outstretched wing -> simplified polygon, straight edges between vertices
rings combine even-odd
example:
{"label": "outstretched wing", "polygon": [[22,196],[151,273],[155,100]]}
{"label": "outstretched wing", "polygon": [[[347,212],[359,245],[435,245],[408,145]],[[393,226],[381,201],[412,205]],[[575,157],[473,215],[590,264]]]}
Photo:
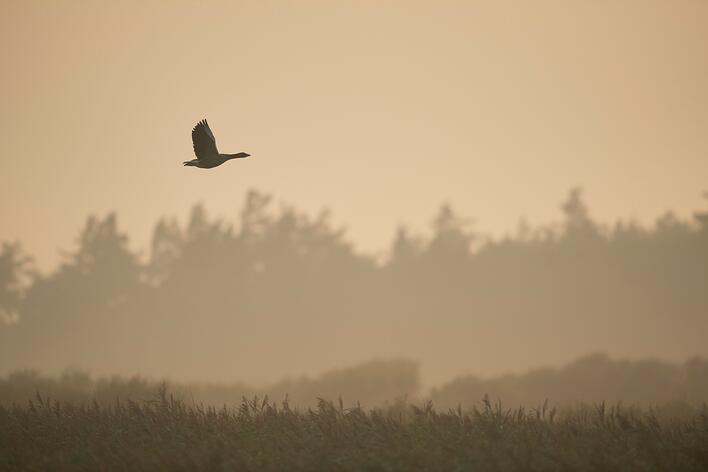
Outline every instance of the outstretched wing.
{"label": "outstretched wing", "polygon": [[192,131],[192,137],[194,152],[197,158],[201,160],[204,159],[209,159],[218,156],[218,152],[214,136],[205,118],[195,126]]}

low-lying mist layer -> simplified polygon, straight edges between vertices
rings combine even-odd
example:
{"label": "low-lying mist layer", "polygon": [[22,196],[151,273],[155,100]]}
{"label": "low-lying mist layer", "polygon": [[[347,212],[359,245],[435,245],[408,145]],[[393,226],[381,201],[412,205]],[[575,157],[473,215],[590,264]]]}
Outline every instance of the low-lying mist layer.
{"label": "low-lying mist layer", "polygon": [[236,406],[244,399],[258,397],[287,402],[293,407],[314,407],[319,399],[342,402],[345,407],[361,406],[366,409],[409,402],[431,401],[440,409],[459,408],[467,411],[485,396],[511,407],[531,407],[546,403],[552,407],[564,408],[582,403],[588,404],[605,402],[646,407],[670,405],[674,412],[708,403],[708,361],[695,358],[682,364],[670,364],[654,360],[627,361],[610,359],[601,354],[584,357],[561,368],[532,370],[522,375],[509,375],[487,379],[470,376],[459,377],[430,390],[421,389],[419,369],[415,362],[403,360],[379,360],[352,367],[334,370],[313,378],[286,379],[266,386],[256,387],[245,384],[220,384],[186,383],[152,380],[141,377],[92,378],[88,373],[70,370],[58,377],[43,376],[31,371],[19,371],[0,379],[0,404],[24,405],[39,395],[56,401],[91,404],[112,405],[117,400],[145,401],[151,399],[164,386],[177,398],[192,403],[216,406]]}

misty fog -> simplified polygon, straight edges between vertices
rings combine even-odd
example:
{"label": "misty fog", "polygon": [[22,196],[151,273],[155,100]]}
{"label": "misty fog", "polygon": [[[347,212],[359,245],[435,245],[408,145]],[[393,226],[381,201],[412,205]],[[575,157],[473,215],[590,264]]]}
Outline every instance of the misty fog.
{"label": "misty fog", "polygon": [[245,383],[258,386],[361,364],[376,359],[406,359],[420,367],[420,377],[410,382],[431,388],[466,374],[486,377],[525,372],[528,368],[557,367],[590,353],[601,352],[616,358],[656,358],[677,363],[708,354],[705,341],[708,325],[708,213],[697,212],[692,220],[682,220],[668,212],[648,228],[629,221],[595,222],[579,188],[571,190],[559,204],[559,222],[533,228],[522,220],[516,233],[493,240],[447,203],[431,216],[430,231],[400,227],[384,256],[356,252],[343,229],[332,225],[327,211],[311,216],[253,189],[247,193],[245,206],[232,218],[212,216],[203,206],[195,205],[187,222],[166,217],[155,223],[151,248],[134,248],[115,214],[88,217],[73,248],[64,248],[62,264],[50,272],[38,272],[20,244],[5,243],[0,258],[0,304],[5,322],[0,327],[0,375],[27,368],[55,376],[71,368],[95,375],[139,375],[182,382]]}

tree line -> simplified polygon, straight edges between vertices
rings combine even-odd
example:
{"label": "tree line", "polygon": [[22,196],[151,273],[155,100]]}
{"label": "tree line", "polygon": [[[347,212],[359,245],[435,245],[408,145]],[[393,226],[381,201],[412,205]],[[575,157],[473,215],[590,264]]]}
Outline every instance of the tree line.
{"label": "tree line", "polygon": [[188,379],[270,379],[307,369],[317,371],[379,357],[403,357],[421,360],[424,374],[433,380],[448,379],[462,372],[497,371],[515,366],[555,363],[589,352],[604,351],[623,356],[655,356],[676,359],[707,354],[705,343],[708,325],[708,213],[697,213],[689,220],[667,212],[649,228],[628,220],[604,225],[592,219],[579,189],[573,189],[562,204],[562,223],[534,228],[522,223],[516,233],[502,238],[485,238],[449,205],[443,205],[432,220],[429,237],[399,228],[384,260],[356,250],[342,228],[334,227],[327,212],[312,216],[286,205],[276,209],[271,195],[249,190],[236,222],[210,217],[202,206],[194,206],[185,225],[166,217],[155,224],[150,249],[143,255],[130,247],[128,235],[119,228],[116,213],[88,218],[73,250],[67,251],[61,264],[49,273],[39,273],[18,243],[3,243],[0,259],[0,373],[30,366],[54,373],[73,366],[99,373],[142,374]]}

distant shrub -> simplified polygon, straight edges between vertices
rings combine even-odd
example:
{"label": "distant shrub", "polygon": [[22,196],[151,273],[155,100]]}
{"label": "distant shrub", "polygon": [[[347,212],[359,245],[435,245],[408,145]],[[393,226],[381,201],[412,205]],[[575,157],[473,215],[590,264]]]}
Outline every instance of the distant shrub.
{"label": "distant shrub", "polygon": [[693,405],[699,405],[708,401],[708,361],[696,357],[680,365],[650,359],[633,361],[625,360],[613,360],[602,354],[593,354],[579,359],[559,369],[536,369],[520,375],[507,375],[486,380],[472,376],[460,377],[432,390],[430,397],[437,406],[444,407],[454,407],[461,403],[467,406],[485,394],[508,405],[530,405],[539,404],[547,400],[556,405],[571,405],[579,402],[596,403],[601,401],[649,406],[681,402]]}
{"label": "distant shrub", "polygon": [[239,404],[244,397],[265,396],[278,400],[288,399],[291,405],[304,406],[315,406],[319,397],[329,400],[343,399],[349,407],[360,403],[364,407],[380,406],[400,398],[416,396],[419,389],[419,368],[417,363],[407,360],[374,360],[354,367],[333,370],[314,378],[303,377],[295,380],[284,380],[269,386],[257,388],[240,383],[230,384],[180,383],[152,380],[137,376],[129,378],[115,377],[93,379],[88,373],[70,370],[58,377],[44,376],[35,371],[17,371],[0,380],[0,404],[23,404],[39,395],[56,401],[78,403],[96,402],[103,405],[109,405],[118,400],[142,401],[151,398],[163,386],[169,388],[172,393],[185,401],[219,406]]}

